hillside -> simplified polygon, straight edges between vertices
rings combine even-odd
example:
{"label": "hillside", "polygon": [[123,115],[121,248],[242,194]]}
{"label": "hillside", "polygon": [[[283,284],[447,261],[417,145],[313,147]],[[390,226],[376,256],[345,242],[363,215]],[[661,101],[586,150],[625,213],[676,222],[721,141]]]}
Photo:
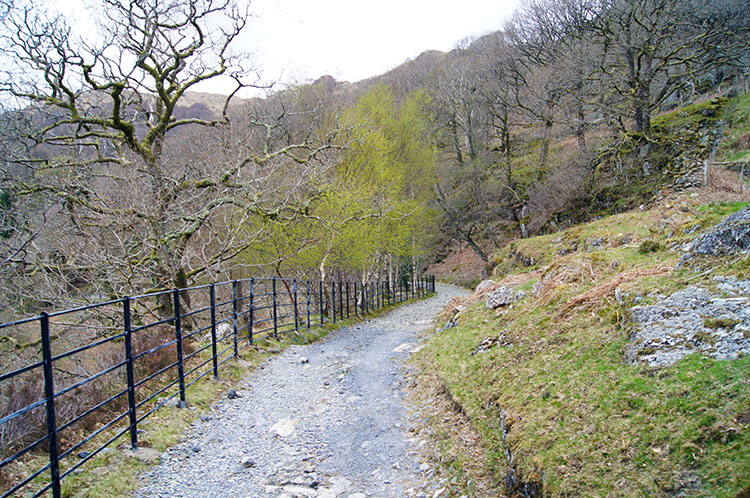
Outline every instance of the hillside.
{"label": "hillside", "polygon": [[[439,457],[449,477],[456,477],[456,496],[468,490],[470,496],[611,496],[735,496],[750,483],[750,383],[750,342],[748,232],[746,222],[738,221],[743,234],[709,239],[708,247],[718,255],[700,255],[700,244],[692,244],[728,215],[743,209],[747,219],[750,203],[701,203],[702,191],[668,197],[646,209],[638,209],[552,234],[514,241],[496,255],[493,280],[482,283],[471,297],[454,303],[418,360],[431,387],[421,394],[445,410],[429,417],[432,434],[442,434]],[[481,450],[465,441],[478,438]],[[715,240],[729,240],[727,251]],[[654,327],[663,335],[652,336]]]}

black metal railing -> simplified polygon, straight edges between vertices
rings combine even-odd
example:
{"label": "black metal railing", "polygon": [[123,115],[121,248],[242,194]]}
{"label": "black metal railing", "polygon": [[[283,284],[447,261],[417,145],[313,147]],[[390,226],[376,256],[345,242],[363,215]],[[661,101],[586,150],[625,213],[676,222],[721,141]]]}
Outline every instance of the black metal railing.
{"label": "black metal railing", "polygon": [[[61,497],[61,481],[127,433],[132,450],[139,447],[139,424],[168,402],[185,408],[188,389],[206,375],[219,379],[220,366],[260,340],[312,329],[325,323],[365,314],[383,307],[434,293],[435,278],[423,276],[409,281],[354,283],[265,278],[236,280],[113,300],[0,324],[0,328],[17,343],[11,361],[0,367],[0,498],[20,494],[37,497],[52,491],[54,498]],[[22,462],[23,471],[11,469]],[[37,468],[27,469],[37,461]]]}

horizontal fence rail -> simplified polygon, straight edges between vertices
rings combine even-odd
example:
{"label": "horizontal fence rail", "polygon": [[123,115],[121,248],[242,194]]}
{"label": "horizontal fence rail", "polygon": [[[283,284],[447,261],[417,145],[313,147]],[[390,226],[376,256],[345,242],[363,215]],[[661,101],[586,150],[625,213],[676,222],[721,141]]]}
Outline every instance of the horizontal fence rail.
{"label": "horizontal fence rail", "polygon": [[61,481],[126,434],[132,450],[139,448],[139,424],[165,404],[186,408],[189,388],[204,377],[219,378],[221,366],[262,339],[273,339],[333,323],[436,292],[434,277],[423,276],[389,282],[327,282],[273,278],[241,279],[124,298],[61,311],[45,312],[38,316],[0,324],[0,330],[27,342],[19,347],[15,363],[0,365],[0,498],[23,495],[37,497],[51,492],[55,498],[61,497]]}

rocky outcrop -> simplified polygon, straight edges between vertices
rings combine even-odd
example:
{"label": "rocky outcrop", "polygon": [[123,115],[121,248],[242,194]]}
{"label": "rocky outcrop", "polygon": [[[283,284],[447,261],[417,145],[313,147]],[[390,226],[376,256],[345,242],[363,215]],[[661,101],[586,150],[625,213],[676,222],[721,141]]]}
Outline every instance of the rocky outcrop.
{"label": "rocky outcrop", "polygon": [[658,367],[670,366],[688,354],[698,353],[718,359],[735,359],[740,355],[750,353],[750,281],[740,281],[733,277],[716,277],[719,288],[730,296],[716,295],[701,287],[691,286],[668,297],[662,298],[655,305],[637,306],[630,309],[630,317],[633,325],[627,357],[631,363],[644,362]]}
{"label": "rocky outcrop", "polygon": [[697,254],[711,256],[721,256],[738,253],[750,253],[750,206],[729,216],[717,226],[698,237],[687,246],[688,256]]}

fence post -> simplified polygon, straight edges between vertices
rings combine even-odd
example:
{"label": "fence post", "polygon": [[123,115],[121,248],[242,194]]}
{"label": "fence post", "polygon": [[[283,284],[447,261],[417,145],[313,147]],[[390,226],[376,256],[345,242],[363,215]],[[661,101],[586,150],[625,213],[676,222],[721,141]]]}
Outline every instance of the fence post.
{"label": "fence post", "polygon": [[59,467],[59,460],[54,391],[52,360],[50,337],[49,317],[46,312],[42,312],[40,320],[43,360],[43,371],[44,377],[46,414],[49,443],[50,470],[52,490],[54,498],[61,498],[61,493]]}
{"label": "fence post", "polygon": [[232,280],[233,300],[233,329],[234,351],[234,356],[237,357],[238,355],[238,299],[237,284],[237,280]]}
{"label": "fence post", "polygon": [[212,354],[212,362],[214,379],[218,380],[219,378],[218,368],[217,349],[216,322],[216,304],[215,283],[212,283],[210,287],[210,298],[211,330]]}
{"label": "fence post", "polygon": [[331,297],[332,309],[333,323],[336,324],[336,282],[334,281],[332,282],[331,283]]}
{"label": "fence post", "polygon": [[707,158],[705,161],[704,159],[703,179],[703,187],[708,186],[708,179],[709,165],[709,161]]}
{"label": "fence post", "polygon": [[254,324],[254,278],[251,278],[250,282],[249,311],[248,336],[248,340],[250,345],[252,345],[254,340],[253,332]]}
{"label": "fence post", "polygon": [[339,311],[340,319],[343,319],[345,314],[343,310],[343,302],[344,304],[342,288],[343,290],[343,285],[341,281],[340,280],[338,284],[339,286]]}
{"label": "fence post", "polygon": [[128,396],[128,405],[130,428],[131,449],[138,450],[136,406],[134,372],[132,342],[131,311],[130,298],[126,296],[123,300],[123,321],[125,336],[126,368],[126,372]]}
{"label": "fence post", "polygon": [[323,284],[322,279],[319,283],[319,306],[320,322],[321,326],[324,322],[323,309]]}
{"label": "fence post", "polygon": [[295,278],[293,281],[293,299],[294,313],[295,327],[295,331],[298,332],[299,328],[299,316],[297,307],[298,303],[297,296],[297,281]]}
{"label": "fence post", "polygon": [[311,327],[310,318],[310,306],[311,302],[310,285],[310,281],[306,279],[306,283],[307,315],[307,328],[309,331]]}
{"label": "fence post", "polygon": [[277,300],[277,292],[276,277],[273,277],[272,282],[273,309],[273,317],[274,337],[278,337],[278,323]]}
{"label": "fence post", "polygon": [[367,309],[369,308],[368,304],[368,299],[369,299],[367,290],[368,286],[365,282],[362,285],[362,309],[364,314],[367,314],[369,310]]}
{"label": "fence post", "polygon": [[[184,368],[183,345],[181,325],[181,315],[179,293],[178,289],[173,289],[174,300],[175,322],[175,330],[177,351],[180,400],[180,408],[186,408],[186,403],[185,389]],[[235,336],[235,349],[236,347],[236,334]]]}
{"label": "fence post", "polygon": [[350,293],[349,287],[349,283],[348,280],[345,284],[346,294],[346,315],[348,319],[350,316],[350,297],[349,293]]}

